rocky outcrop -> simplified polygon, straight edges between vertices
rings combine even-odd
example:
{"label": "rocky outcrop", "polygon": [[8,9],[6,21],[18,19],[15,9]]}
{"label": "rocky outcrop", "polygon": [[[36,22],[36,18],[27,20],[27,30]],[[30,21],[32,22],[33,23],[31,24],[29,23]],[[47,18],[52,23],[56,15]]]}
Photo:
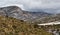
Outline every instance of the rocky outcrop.
{"label": "rocky outcrop", "polygon": [[51,15],[50,14],[43,12],[32,12],[24,11],[20,8],[16,6],[10,6],[6,7],[0,8],[0,15],[11,17],[18,18],[16,19],[28,20],[35,20],[35,19],[47,16]]}

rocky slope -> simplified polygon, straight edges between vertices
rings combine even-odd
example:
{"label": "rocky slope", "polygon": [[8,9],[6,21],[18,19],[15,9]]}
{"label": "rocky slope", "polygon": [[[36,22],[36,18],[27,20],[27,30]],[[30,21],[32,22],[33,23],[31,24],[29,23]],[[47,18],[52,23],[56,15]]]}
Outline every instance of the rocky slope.
{"label": "rocky slope", "polygon": [[20,8],[16,6],[10,6],[6,7],[0,8],[0,15],[11,17],[18,18],[16,19],[28,20],[34,20],[38,18],[40,18],[51,15],[51,14],[43,12],[32,12],[24,11]]}
{"label": "rocky slope", "polygon": [[37,19],[36,18],[35,23],[41,24],[39,23],[48,23],[58,21],[60,21],[60,14],[55,14],[55,15],[43,17],[39,19]]}

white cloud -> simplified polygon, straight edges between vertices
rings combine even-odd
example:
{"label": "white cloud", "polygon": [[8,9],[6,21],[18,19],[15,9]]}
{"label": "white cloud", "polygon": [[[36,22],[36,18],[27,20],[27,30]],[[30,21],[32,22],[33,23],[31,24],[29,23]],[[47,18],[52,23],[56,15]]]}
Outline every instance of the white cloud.
{"label": "white cloud", "polygon": [[[16,4],[21,7],[21,8],[26,10],[35,9],[35,8],[38,9],[51,9],[54,11],[58,11],[59,13],[60,9],[59,10],[55,10],[53,9],[57,9],[60,8],[60,0],[0,0],[0,7],[3,6],[14,4]],[[47,11],[50,12],[50,10]]]}

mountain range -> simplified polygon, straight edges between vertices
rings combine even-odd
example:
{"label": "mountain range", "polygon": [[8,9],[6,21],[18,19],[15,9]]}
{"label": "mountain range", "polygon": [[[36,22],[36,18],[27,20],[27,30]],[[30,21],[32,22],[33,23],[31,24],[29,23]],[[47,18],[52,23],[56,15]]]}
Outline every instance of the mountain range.
{"label": "mountain range", "polygon": [[16,6],[7,6],[9,7],[4,7],[0,8],[0,15],[11,17],[12,17],[23,20],[28,21],[29,20],[30,21],[38,19],[44,17],[49,16],[53,15],[52,14],[44,12],[44,11],[33,12],[27,11],[22,10],[20,7]]}

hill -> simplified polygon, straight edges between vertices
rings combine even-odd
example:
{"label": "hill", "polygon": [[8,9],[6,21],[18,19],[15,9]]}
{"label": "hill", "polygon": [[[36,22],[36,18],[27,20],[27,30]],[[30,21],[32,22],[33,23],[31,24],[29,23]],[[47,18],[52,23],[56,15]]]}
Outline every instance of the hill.
{"label": "hill", "polygon": [[34,24],[28,23],[22,20],[20,20],[10,17],[0,16],[0,35],[51,35],[53,34],[49,33],[42,28],[34,28]]}
{"label": "hill", "polygon": [[13,17],[19,19],[21,19],[27,21],[32,21],[36,19],[41,18],[46,16],[50,16],[52,14],[48,13],[44,12],[44,11],[32,12],[22,10],[20,7],[16,6],[7,6],[9,7],[4,7],[0,8],[0,15],[8,16],[9,17]]}
{"label": "hill", "polygon": [[39,19],[37,19],[36,18],[35,23],[39,23],[37,24],[42,23],[47,23],[51,22],[60,21],[60,14],[57,14],[55,15],[43,17]]}

